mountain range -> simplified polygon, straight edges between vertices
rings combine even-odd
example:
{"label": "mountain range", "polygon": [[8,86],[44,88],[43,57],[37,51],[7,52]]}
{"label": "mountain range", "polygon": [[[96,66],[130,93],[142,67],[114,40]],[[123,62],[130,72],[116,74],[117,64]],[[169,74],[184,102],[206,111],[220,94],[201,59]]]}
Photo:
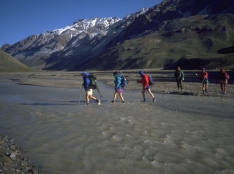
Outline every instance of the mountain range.
{"label": "mountain range", "polygon": [[32,35],[12,45],[6,44],[0,48],[28,66],[48,70],[79,70],[92,69],[98,70],[121,69],[148,68],[158,68],[173,69],[179,65],[186,69],[197,69],[205,66],[210,69],[222,66],[230,69],[234,68],[234,0],[224,0],[220,1],[206,0],[164,0],[159,4],[147,9],[143,9],[122,19],[116,17],[104,18],[80,19],[76,21],[71,25],[63,28],[45,32],[38,35]]}

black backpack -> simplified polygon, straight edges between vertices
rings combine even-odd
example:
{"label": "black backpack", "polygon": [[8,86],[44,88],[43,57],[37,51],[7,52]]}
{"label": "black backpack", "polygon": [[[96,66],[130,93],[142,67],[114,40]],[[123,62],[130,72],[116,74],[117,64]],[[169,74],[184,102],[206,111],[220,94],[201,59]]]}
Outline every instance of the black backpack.
{"label": "black backpack", "polygon": [[97,78],[95,74],[90,74],[88,77],[90,81],[89,85],[89,89],[98,89],[97,80]]}

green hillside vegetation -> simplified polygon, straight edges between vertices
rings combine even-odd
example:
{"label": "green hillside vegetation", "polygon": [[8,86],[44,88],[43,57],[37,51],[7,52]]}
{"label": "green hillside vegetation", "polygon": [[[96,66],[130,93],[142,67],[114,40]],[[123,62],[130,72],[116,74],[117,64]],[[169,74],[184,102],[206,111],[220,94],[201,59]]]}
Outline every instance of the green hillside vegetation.
{"label": "green hillside vegetation", "polygon": [[173,20],[165,21],[159,26],[150,31],[146,31],[141,35],[117,44],[104,52],[91,62],[89,67],[93,67],[100,70],[111,69],[121,69],[144,68],[159,68],[172,69],[180,63],[184,65],[183,69],[197,69],[203,66],[205,66],[210,69],[214,69],[221,66],[230,69],[234,69],[234,52],[227,54],[219,54],[218,50],[225,48],[232,47],[234,44],[234,14],[222,14],[208,17],[203,15],[186,18],[180,18]]}
{"label": "green hillside vegetation", "polygon": [[35,71],[35,70],[28,67],[12,57],[8,54],[4,52],[4,51],[0,49],[0,72],[20,72],[31,71]]}

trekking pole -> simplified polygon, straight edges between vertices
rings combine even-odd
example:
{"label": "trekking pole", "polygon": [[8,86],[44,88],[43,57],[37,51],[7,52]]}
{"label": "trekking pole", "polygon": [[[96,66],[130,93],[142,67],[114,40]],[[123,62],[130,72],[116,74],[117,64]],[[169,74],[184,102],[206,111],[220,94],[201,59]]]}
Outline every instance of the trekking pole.
{"label": "trekking pole", "polygon": [[[201,81],[202,88],[203,90],[203,85],[205,77],[204,79],[203,77],[202,83]],[[198,74],[194,73],[196,76],[200,78]]]}
{"label": "trekking pole", "polygon": [[97,88],[98,92],[101,97],[103,98],[103,97],[100,92],[98,86]]}
{"label": "trekking pole", "polygon": [[82,87],[81,85],[81,90],[79,98],[79,103],[80,103],[82,91]]}

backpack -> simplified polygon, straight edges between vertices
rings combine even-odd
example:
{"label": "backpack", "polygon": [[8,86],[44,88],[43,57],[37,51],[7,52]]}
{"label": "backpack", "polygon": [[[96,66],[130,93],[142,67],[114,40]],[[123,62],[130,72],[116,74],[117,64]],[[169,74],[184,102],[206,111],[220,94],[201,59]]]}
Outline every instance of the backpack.
{"label": "backpack", "polygon": [[122,76],[120,76],[121,78],[121,84],[120,84],[122,88],[123,86],[123,88],[128,85],[128,81],[126,77]]}
{"label": "backpack", "polygon": [[148,75],[147,75],[149,82],[149,86],[153,86],[154,84],[152,76]]}
{"label": "backpack", "polygon": [[90,81],[89,85],[89,89],[98,89],[97,80],[97,79],[96,75],[92,74],[91,73],[88,77]]}
{"label": "backpack", "polygon": [[226,71],[225,73],[225,77],[226,79],[230,79],[230,77],[228,73]]}

